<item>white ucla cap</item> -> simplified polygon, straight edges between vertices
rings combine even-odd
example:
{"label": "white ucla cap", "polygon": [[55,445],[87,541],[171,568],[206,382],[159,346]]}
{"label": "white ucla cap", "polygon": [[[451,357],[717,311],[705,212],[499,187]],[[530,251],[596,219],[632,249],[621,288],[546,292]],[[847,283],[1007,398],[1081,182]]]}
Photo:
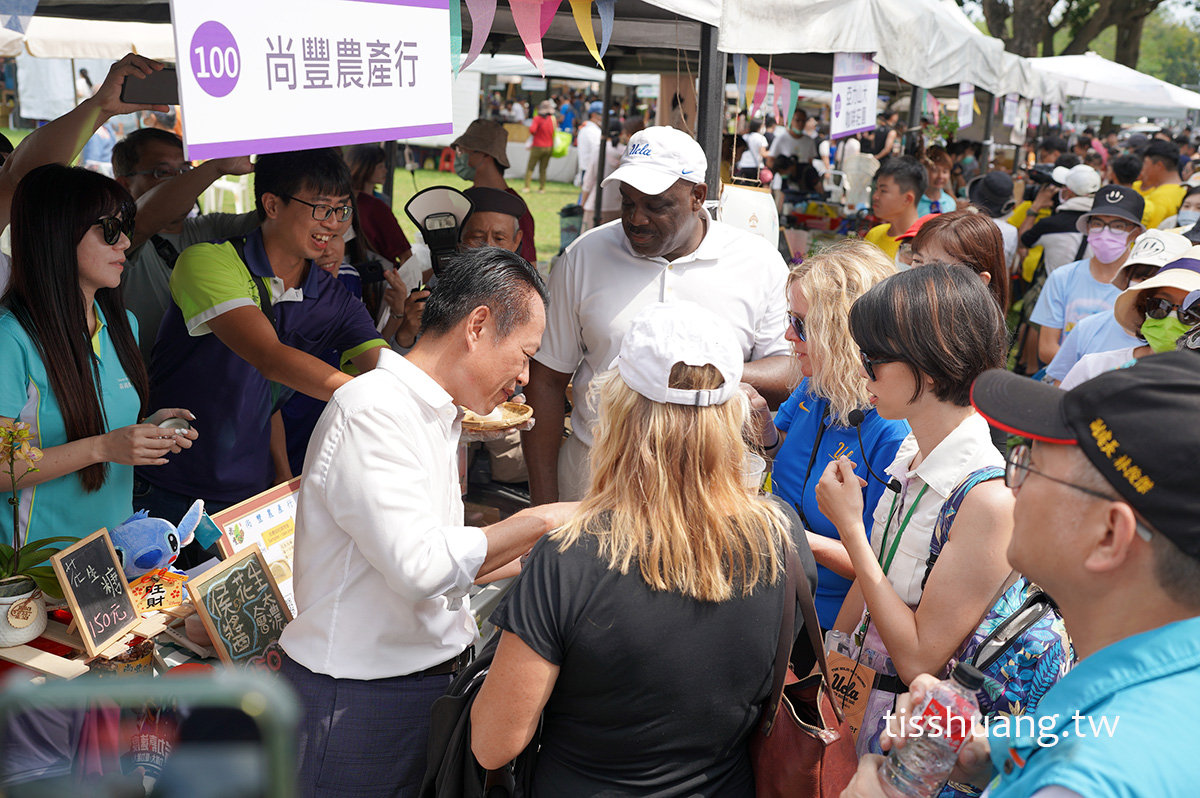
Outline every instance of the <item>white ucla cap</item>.
{"label": "white ucla cap", "polygon": [[[709,406],[724,403],[738,390],[744,367],[743,355],[734,329],[725,319],[692,302],[680,301],[672,303],[654,303],[643,308],[634,319],[613,365],[630,388],[654,402],[696,406]],[[683,390],[669,387],[670,373],[675,364],[680,362],[693,366],[714,365],[725,380],[721,386],[707,390]]]}
{"label": "white ucla cap", "polygon": [[696,140],[686,133],[669,126],[655,126],[641,130],[632,136],[616,170],[601,182],[604,188],[615,182],[624,182],[645,194],[656,195],[667,191],[678,179],[698,184],[704,182],[707,162],[703,149]]}

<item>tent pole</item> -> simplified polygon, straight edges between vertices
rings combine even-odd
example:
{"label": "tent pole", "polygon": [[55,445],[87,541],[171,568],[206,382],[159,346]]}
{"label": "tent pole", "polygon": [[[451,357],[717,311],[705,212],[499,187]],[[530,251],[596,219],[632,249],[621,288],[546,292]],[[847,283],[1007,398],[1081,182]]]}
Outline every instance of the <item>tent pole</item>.
{"label": "tent pole", "polygon": [[384,144],[386,169],[385,178],[383,185],[383,193],[389,198],[389,202],[393,195],[395,170],[397,162],[398,142],[392,139]]}
{"label": "tent pole", "polygon": [[598,153],[594,194],[595,198],[594,227],[602,225],[602,196],[603,190],[601,183],[605,175],[604,167],[611,126],[612,84],[612,72],[610,68],[605,74],[605,81],[603,93],[604,112],[603,117],[603,125]]}
{"label": "tent pole", "polygon": [[916,131],[920,129],[920,121],[923,102],[923,88],[913,85],[910,96],[910,108],[908,116],[907,131],[905,135],[904,146],[904,151],[908,151],[910,143],[915,140]]}
{"label": "tent pole", "polygon": [[[709,167],[705,173],[709,200],[718,199],[720,186],[720,155],[725,104],[724,96],[727,56],[717,49],[718,33],[716,27],[701,23],[699,86],[696,120],[697,139],[706,155]],[[780,120],[786,127],[787,120]]]}
{"label": "tent pole", "polygon": [[983,92],[987,99],[986,106],[984,112],[984,139],[983,143],[985,150],[982,154],[985,160],[981,173],[987,173],[991,168],[992,160],[994,156],[994,148],[993,129],[994,117],[995,95],[989,92]]}

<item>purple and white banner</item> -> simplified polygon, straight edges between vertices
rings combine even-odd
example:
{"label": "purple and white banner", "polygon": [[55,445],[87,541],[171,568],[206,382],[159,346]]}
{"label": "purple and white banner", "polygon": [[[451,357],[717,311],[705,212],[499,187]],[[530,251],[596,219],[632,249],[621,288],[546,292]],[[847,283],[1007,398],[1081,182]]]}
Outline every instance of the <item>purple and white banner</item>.
{"label": "purple and white banner", "polygon": [[834,53],[833,98],[830,137],[836,139],[873,129],[877,113],[878,91],[878,67],[869,53]]}
{"label": "purple and white banner", "polygon": [[449,0],[224,0],[171,0],[186,152],[190,160],[384,141],[452,132]]}
{"label": "purple and white banner", "polygon": [[1011,93],[1005,96],[1004,100],[1002,122],[1004,126],[1012,127],[1017,123],[1019,94]]}
{"label": "purple and white banner", "polygon": [[1041,124],[1042,118],[1042,101],[1039,99],[1033,99],[1030,115],[1029,124],[1032,127],[1037,127]]}
{"label": "purple and white banner", "polygon": [[958,100],[959,99],[957,115],[958,126],[961,129],[969,128],[972,123],[974,118],[974,84],[963,82],[959,84]]}

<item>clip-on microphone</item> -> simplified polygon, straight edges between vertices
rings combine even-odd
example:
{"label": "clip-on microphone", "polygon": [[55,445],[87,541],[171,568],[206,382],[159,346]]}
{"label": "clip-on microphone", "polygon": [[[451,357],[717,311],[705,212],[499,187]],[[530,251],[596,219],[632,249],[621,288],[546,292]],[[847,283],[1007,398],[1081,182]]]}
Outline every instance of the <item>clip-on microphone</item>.
{"label": "clip-on microphone", "polygon": [[864,463],[870,476],[886,486],[890,490],[898,494],[902,491],[902,487],[898,479],[893,478],[891,481],[887,481],[877,476],[870,467],[868,459],[866,455],[861,432],[861,425],[865,419],[865,414],[860,409],[853,409],[848,415],[847,420],[856,430]]}

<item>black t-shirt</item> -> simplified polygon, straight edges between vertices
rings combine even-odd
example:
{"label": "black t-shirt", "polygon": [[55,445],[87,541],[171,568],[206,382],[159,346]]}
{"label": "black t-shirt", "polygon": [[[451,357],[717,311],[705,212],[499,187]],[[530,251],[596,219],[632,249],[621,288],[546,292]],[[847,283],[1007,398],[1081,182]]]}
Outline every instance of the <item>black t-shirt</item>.
{"label": "black t-shirt", "polygon": [[[746,744],[769,692],[783,606],[784,580],[722,603],[701,602],[676,593],[652,591],[634,563],[626,576],[609,569],[598,557],[595,537],[587,536],[561,554],[556,543],[544,539],[535,546],[517,583],[491,617],[495,625],[518,636],[541,657],[562,668],[544,711],[544,722],[534,779],[533,798],[566,796],[753,797],[755,788]],[[810,588],[816,589],[816,567],[802,531],[793,530]]]}

